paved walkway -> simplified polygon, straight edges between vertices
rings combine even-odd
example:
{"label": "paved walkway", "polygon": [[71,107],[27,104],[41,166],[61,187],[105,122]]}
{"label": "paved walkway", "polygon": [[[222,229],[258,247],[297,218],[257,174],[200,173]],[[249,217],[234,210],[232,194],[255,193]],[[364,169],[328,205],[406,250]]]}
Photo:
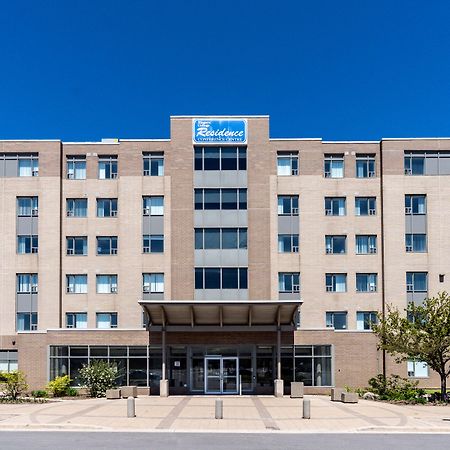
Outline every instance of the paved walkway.
{"label": "paved walkway", "polygon": [[306,396],[311,402],[311,420],[302,419],[302,400],[267,396],[222,397],[224,405],[224,417],[221,421],[214,418],[214,407],[216,396],[174,396],[166,398],[142,396],[136,399],[136,418],[126,418],[127,404],[125,399],[117,400],[98,399],[61,401],[42,404],[20,404],[16,405],[0,404],[0,429],[47,429],[106,431],[178,431],[291,432],[450,432],[450,406],[429,406],[395,405],[379,402],[360,400],[359,404],[345,404],[333,402],[326,396]]}

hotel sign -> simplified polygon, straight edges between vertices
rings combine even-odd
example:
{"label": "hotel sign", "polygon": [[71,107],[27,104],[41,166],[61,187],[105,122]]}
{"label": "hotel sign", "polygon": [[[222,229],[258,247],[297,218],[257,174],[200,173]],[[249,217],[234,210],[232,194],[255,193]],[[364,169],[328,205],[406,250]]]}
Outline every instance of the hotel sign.
{"label": "hotel sign", "polygon": [[243,144],[247,143],[247,120],[241,119],[227,119],[223,120],[209,119],[193,119],[193,143],[238,143]]}

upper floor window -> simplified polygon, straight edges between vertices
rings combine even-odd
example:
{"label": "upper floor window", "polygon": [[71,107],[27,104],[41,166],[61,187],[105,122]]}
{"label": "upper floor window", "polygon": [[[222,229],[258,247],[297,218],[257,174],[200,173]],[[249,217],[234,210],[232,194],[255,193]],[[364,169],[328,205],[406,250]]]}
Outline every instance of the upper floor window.
{"label": "upper floor window", "polygon": [[73,294],[87,294],[87,274],[77,274],[75,275],[66,275],[66,292]]}
{"label": "upper floor window", "polygon": [[356,154],[356,178],[367,178],[376,176],[375,161],[375,155],[371,154]]}
{"label": "upper floor window", "polygon": [[38,164],[38,154],[16,153],[0,153],[0,177],[18,177],[38,176],[39,169]]}
{"label": "upper floor window", "polygon": [[69,328],[87,328],[87,313],[66,313],[66,327]]}
{"label": "upper floor window", "polygon": [[404,151],[404,171],[406,175],[450,175],[450,151]]}
{"label": "upper floor window", "polygon": [[164,152],[143,152],[143,176],[164,176]]}
{"label": "upper floor window", "polygon": [[426,214],[426,195],[405,195],[405,215],[421,215]]}
{"label": "upper floor window", "polygon": [[324,176],[327,178],[344,178],[344,154],[324,154]]}
{"label": "upper floor window", "polygon": [[117,328],[118,324],[118,314],[115,312],[111,313],[96,313],[96,326],[97,328],[102,329]]}
{"label": "upper floor window", "polygon": [[338,216],[346,216],[346,197],[325,197],[325,215]]}
{"label": "upper floor window", "polygon": [[345,312],[326,312],[326,327],[329,328],[333,328],[337,330],[347,329],[347,312],[343,311]]}
{"label": "upper floor window", "polygon": [[279,151],[277,154],[277,175],[282,176],[287,176],[298,175],[299,166],[299,162],[298,151]]}
{"label": "upper floor window", "polygon": [[283,195],[284,196],[278,196],[278,215],[282,215],[295,216],[299,215],[299,196],[295,195],[291,196],[287,196]]}
{"label": "upper floor window", "polygon": [[113,155],[111,156],[99,156],[98,165],[98,179],[113,179],[118,177],[118,162],[117,155]]}
{"label": "upper floor window", "polygon": [[377,292],[377,273],[356,273],[356,292]]}
{"label": "upper floor window", "polygon": [[406,252],[427,252],[427,243],[426,234],[415,233],[413,234],[405,234],[405,244]]}
{"label": "upper floor window", "polygon": [[38,217],[38,197],[17,197],[17,216],[20,217],[33,217],[31,216]]}
{"label": "upper floor window", "polygon": [[355,244],[356,254],[373,254],[377,253],[377,235],[356,235],[356,240]]}
{"label": "upper floor window", "polygon": [[225,210],[247,210],[247,189],[242,188],[238,189],[223,189],[195,189],[195,210],[218,210],[220,209]]}
{"label": "upper floor window", "polygon": [[355,214],[356,216],[360,216],[375,215],[376,213],[376,197],[356,197],[355,200]]}
{"label": "upper floor window", "polygon": [[300,273],[296,272],[282,273],[280,272],[278,275],[278,289],[279,293],[300,293]]}
{"label": "upper floor window", "polygon": [[38,274],[34,273],[29,273],[25,274],[17,274],[17,294],[23,294],[38,293]]}
{"label": "upper floor window", "polygon": [[72,199],[68,198],[67,200],[66,198],[66,213],[68,217],[87,217],[87,204],[88,200],[86,199]]}
{"label": "upper floor window", "polygon": [[222,268],[218,267],[210,267],[206,268],[195,268],[195,289],[247,289],[247,268],[237,267]]}
{"label": "upper floor window", "polygon": [[74,237],[67,237],[66,240],[66,251],[67,255],[87,255],[87,237],[85,236],[78,236]]}
{"label": "upper floor window", "polygon": [[299,253],[299,234],[278,234],[278,252],[283,253]]}
{"label": "upper floor window", "polygon": [[247,165],[246,162],[246,147],[233,147],[229,146],[225,147],[195,147],[194,149],[195,160],[194,165],[195,170],[246,170]]}
{"label": "upper floor window", "polygon": [[424,154],[420,152],[419,153],[411,152],[404,152],[404,169],[406,175],[424,175],[425,159]]}
{"label": "upper floor window", "polygon": [[38,176],[39,169],[38,162],[38,155],[36,154],[23,155],[19,154],[18,157],[18,177],[25,177]]}
{"label": "upper floor window", "polygon": [[97,239],[97,255],[115,255],[117,254],[118,246],[118,240],[117,236],[98,236]]}
{"label": "upper floor window", "polygon": [[326,291],[329,292],[346,292],[347,288],[346,279],[347,281],[347,274],[330,273],[326,273]]}
{"label": "upper floor window", "polygon": [[37,312],[19,312],[16,317],[17,323],[16,322],[17,331],[32,331],[37,330],[38,324],[38,316]]}
{"label": "upper floor window", "polygon": [[78,155],[76,156],[67,156],[67,179],[73,179],[82,180],[86,179],[86,155]]}
{"label": "upper floor window", "polygon": [[143,235],[143,253],[163,253],[164,251],[164,235]]}
{"label": "upper floor window", "polygon": [[325,236],[326,252],[328,254],[345,254],[346,252],[346,236],[344,235],[327,235],[329,236]]}
{"label": "upper floor window", "polygon": [[38,236],[36,235],[18,235],[17,238],[17,253],[20,254],[38,253]]}
{"label": "upper floor window", "polygon": [[425,293],[428,291],[427,284],[428,272],[406,272],[406,280],[407,292],[418,293]]}
{"label": "upper floor window", "polygon": [[357,314],[357,330],[361,331],[364,330],[370,330],[372,329],[372,325],[377,323],[378,322],[377,313],[374,311],[358,311]]}
{"label": "upper floor window", "polygon": [[118,210],[118,202],[117,198],[97,198],[97,217],[116,217]]}
{"label": "upper floor window", "polygon": [[195,228],[195,249],[247,249],[247,228]]}
{"label": "upper floor window", "polygon": [[117,281],[117,274],[109,275],[96,275],[96,292],[99,294],[106,294],[117,293],[118,286]]}
{"label": "upper floor window", "polygon": [[428,365],[426,362],[413,360],[408,360],[407,363],[407,367],[408,377],[419,378],[426,378],[429,376],[428,369]]}
{"label": "upper floor window", "polygon": [[143,293],[164,293],[164,273],[143,273]]}
{"label": "upper floor window", "polygon": [[143,216],[164,216],[164,197],[160,196],[151,196],[149,197],[143,197]]}

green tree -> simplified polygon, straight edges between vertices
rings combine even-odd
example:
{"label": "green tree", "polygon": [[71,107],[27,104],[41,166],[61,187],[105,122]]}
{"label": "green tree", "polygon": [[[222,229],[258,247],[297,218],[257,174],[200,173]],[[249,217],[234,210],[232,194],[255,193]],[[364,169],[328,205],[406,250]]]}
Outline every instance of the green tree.
{"label": "green tree", "polygon": [[0,389],[4,391],[5,395],[13,400],[17,400],[22,393],[28,389],[28,385],[26,382],[26,378],[23,372],[17,370],[8,373],[6,372],[0,374]]}
{"label": "green tree", "polygon": [[116,384],[116,381],[120,374],[117,368],[116,364],[109,364],[108,362],[101,360],[94,360],[89,365],[85,363],[79,371],[79,379],[82,385],[84,385],[89,388],[91,398],[92,397],[104,397],[107,389],[115,388]]}
{"label": "green tree", "polygon": [[373,325],[373,330],[379,338],[379,347],[395,358],[396,362],[400,362],[412,359],[426,362],[430,368],[439,374],[441,387],[441,398],[447,402],[446,382],[450,372],[450,295],[446,292],[441,292],[435,297],[425,299],[420,306],[410,302],[405,310],[406,315],[389,304],[384,319],[380,313],[378,323]]}

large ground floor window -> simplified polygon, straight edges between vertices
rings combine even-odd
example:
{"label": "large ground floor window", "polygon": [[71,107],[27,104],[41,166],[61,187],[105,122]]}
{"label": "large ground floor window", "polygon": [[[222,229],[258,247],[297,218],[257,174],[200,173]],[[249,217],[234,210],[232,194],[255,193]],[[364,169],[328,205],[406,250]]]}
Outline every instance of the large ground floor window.
{"label": "large ground floor window", "polygon": [[18,351],[16,350],[0,350],[0,372],[10,372],[18,369]]}

